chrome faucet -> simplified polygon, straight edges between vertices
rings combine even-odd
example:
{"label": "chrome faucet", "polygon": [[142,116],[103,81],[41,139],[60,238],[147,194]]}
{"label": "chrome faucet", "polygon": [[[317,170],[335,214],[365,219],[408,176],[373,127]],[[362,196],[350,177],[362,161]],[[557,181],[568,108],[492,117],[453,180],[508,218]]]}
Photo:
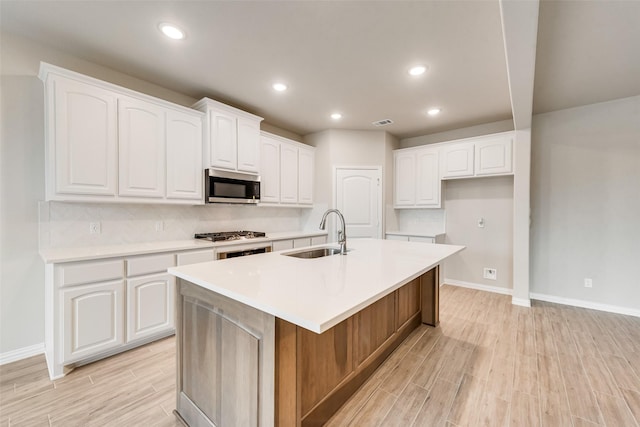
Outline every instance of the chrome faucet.
{"label": "chrome faucet", "polygon": [[336,209],[329,209],[323,214],[319,228],[325,231],[326,225],[326,219],[328,215],[333,212],[337,214],[340,220],[341,224],[341,230],[338,231],[338,242],[340,245],[340,251],[341,255],[347,255],[346,228],[345,219],[340,211]]}

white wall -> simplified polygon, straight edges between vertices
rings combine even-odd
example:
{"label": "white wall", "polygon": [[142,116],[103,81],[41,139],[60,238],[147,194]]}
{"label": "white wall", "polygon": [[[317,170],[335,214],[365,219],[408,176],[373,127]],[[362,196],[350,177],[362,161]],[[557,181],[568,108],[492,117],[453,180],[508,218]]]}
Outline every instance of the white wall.
{"label": "white wall", "polygon": [[[316,147],[315,194],[314,210],[309,213],[304,213],[307,228],[316,228],[322,214],[327,208],[333,207],[334,201],[333,187],[334,179],[334,166],[381,166],[383,178],[383,209],[383,215],[388,214],[390,210],[387,205],[392,201],[391,197],[393,185],[392,166],[392,150],[398,148],[399,142],[395,137],[383,131],[360,131],[332,129],[304,136],[304,142]],[[330,229],[334,229],[333,215],[330,219]]]}
{"label": "white wall", "polygon": [[[513,176],[500,176],[469,179],[449,180],[444,182],[443,190],[444,208],[446,215],[446,230],[445,243],[465,245],[467,249],[447,260],[445,268],[446,279],[508,289],[512,289],[513,256]],[[497,280],[483,279],[483,271],[485,267],[497,269]],[[484,218],[485,228],[478,227],[477,223],[480,218]]]}
{"label": "white wall", "polygon": [[[37,76],[40,61],[44,61],[157,97],[188,106],[196,100],[180,94],[12,35],[3,33],[0,38],[0,61],[1,65],[0,92],[1,127],[0,166],[0,296],[0,356],[41,344],[44,339],[44,266],[38,254],[40,239],[45,246],[58,247],[81,246],[159,240],[189,239],[195,231],[212,231],[242,228],[254,228],[260,231],[280,231],[301,229],[300,209],[205,206],[160,206],[47,203],[41,204],[42,237],[38,237],[39,213],[38,203],[44,199],[44,88]],[[102,234],[90,236],[88,232],[88,221],[102,221]],[[268,131],[298,140],[302,137],[269,125]],[[157,220],[165,221],[165,232],[155,233],[154,225]]]}
{"label": "white wall", "polygon": [[26,76],[2,76],[0,78],[1,127],[0,134],[0,196],[2,200],[0,222],[0,353],[41,344],[44,339],[44,266],[38,254],[38,215],[37,202],[44,197],[44,148],[42,140],[44,133],[42,117],[34,120],[38,115],[42,116],[44,101],[42,86],[37,78]]}
{"label": "white wall", "polygon": [[[531,201],[532,215],[531,238],[531,292],[640,310],[640,96],[629,98],[548,113],[534,116],[532,131],[532,182]],[[585,277],[593,278],[593,288],[585,288],[583,282]]]}
{"label": "white wall", "polygon": [[468,127],[432,134],[402,139],[400,142],[400,148],[407,148],[417,146],[466,138],[514,130],[513,120],[505,120]]}

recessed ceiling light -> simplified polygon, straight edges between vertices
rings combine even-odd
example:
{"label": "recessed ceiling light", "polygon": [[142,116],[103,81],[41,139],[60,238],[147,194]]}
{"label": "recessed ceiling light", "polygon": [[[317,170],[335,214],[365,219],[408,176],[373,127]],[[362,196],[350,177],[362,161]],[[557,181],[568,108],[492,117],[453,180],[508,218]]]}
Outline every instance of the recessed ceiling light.
{"label": "recessed ceiling light", "polygon": [[274,83],[272,86],[274,90],[281,92],[287,90],[287,85],[282,83]]}
{"label": "recessed ceiling light", "polygon": [[342,114],[338,113],[333,113],[332,115],[331,113],[331,118],[335,120],[338,120],[342,118]]}
{"label": "recessed ceiling light", "polygon": [[426,71],[426,67],[424,66],[415,66],[411,68],[410,68],[408,72],[409,74],[413,76],[417,76],[422,74]]}
{"label": "recessed ceiling light", "polygon": [[427,115],[434,116],[440,113],[441,111],[441,109],[439,108],[433,108],[427,111]]}
{"label": "recessed ceiling light", "polygon": [[185,33],[174,25],[166,23],[160,23],[159,27],[163,34],[172,39],[179,40],[184,39],[185,37]]}

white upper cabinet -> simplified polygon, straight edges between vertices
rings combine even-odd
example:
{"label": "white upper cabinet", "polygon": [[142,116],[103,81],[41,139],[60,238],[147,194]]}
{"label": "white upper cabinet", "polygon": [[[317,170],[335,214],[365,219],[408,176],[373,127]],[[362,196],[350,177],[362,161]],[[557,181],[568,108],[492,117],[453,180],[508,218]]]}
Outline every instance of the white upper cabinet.
{"label": "white upper cabinet", "polygon": [[208,98],[204,98],[194,104],[193,108],[205,112],[207,116],[205,135],[205,156],[207,163],[203,166],[220,169],[255,174],[260,174],[260,123],[263,119],[259,117]]}
{"label": "white upper cabinet", "polygon": [[47,110],[50,114],[47,118],[47,170],[47,200],[64,199],[64,195],[82,195],[115,196],[117,189],[117,136],[117,99],[114,93],[107,90],[57,75],[49,75],[46,81]]}
{"label": "white upper cabinet", "polygon": [[280,197],[281,203],[290,204],[298,204],[298,147],[287,144],[281,144],[280,151]]}
{"label": "white upper cabinet", "polygon": [[203,180],[202,153],[202,113],[48,64],[41,63],[39,78],[45,83],[46,163],[46,200],[81,201],[203,204],[202,190]]}
{"label": "white upper cabinet", "polygon": [[415,151],[396,151],[394,154],[394,205],[398,207],[415,205],[416,171]]}
{"label": "white upper cabinet", "polygon": [[236,120],[235,116],[224,111],[210,110],[208,112],[209,135],[210,147],[210,166],[212,167],[235,170],[237,166],[237,135]]}
{"label": "white upper cabinet", "polygon": [[300,147],[298,153],[298,204],[313,204],[314,169],[315,153],[314,149],[309,148],[309,149]]}
{"label": "white upper cabinet", "polygon": [[161,107],[148,102],[131,98],[119,98],[118,103],[119,135],[119,196],[152,197],[163,198],[165,193],[165,111]]}
{"label": "white upper cabinet", "polygon": [[201,117],[177,111],[168,111],[166,117],[166,135],[167,159],[166,163],[167,179],[167,198],[178,199],[203,200],[202,135],[202,121]]}
{"label": "white upper cabinet", "polygon": [[261,181],[261,204],[268,205],[277,204],[290,207],[307,207],[313,205],[313,200],[315,165],[315,148],[283,137],[265,132],[261,132],[261,167],[260,171]]}
{"label": "white upper cabinet", "polygon": [[237,123],[237,171],[244,172],[259,174],[260,170],[260,122],[256,120],[251,120],[243,118],[238,118]]}
{"label": "white upper cabinet", "polygon": [[441,157],[442,179],[509,174],[513,173],[512,164],[512,154],[513,132],[502,133],[467,139],[462,142],[456,142],[439,144],[441,148]]}
{"label": "white upper cabinet", "polygon": [[394,207],[399,208],[432,207],[440,207],[440,182],[438,164],[438,148],[413,148],[404,150],[397,150],[394,154]]}
{"label": "white upper cabinet", "polygon": [[449,178],[470,177],[474,175],[474,142],[467,142],[465,143],[458,143],[443,145],[441,149],[442,163],[442,178]]}
{"label": "white upper cabinet", "polygon": [[512,172],[512,146],[513,136],[509,133],[485,138],[480,140],[475,143],[475,175],[486,175],[507,174]]}
{"label": "white upper cabinet", "polygon": [[439,153],[437,149],[421,149],[416,152],[416,205],[421,206],[436,207],[440,207],[440,203],[441,197],[440,193],[441,185],[439,174],[439,166],[438,161],[439,157]]}
{"label": "white upper cabinet", "polygon": [[513,174],[512,160],[513,132],[502,133],[455,141],[432,144],[426,146],[396,150],[394,152],[394,208],[437,208],[441,207],[442,190],[441,179],[471,178],[484,176]]}
{"label": "white upper cabinet", "polygon": [[261,203],[280,203],[280,141],[263,134],[261,137],[261,199]]}

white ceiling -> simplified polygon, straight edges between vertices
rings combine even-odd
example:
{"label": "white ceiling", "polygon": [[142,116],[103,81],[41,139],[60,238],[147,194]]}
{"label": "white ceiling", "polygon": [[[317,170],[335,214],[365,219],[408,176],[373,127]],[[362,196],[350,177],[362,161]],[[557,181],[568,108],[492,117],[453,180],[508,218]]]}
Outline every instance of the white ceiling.
{"label": "white ceiling", "polygon": [[[512,118],[499,7],[498,0],[446,1],[32,1],[0,1],[1,28],[82,58],[196,98],[208,96],[262,116],[272,124],[303,135],[329,128],[376,129],[370,122],[389,118],[395,123],[382,129],[402,138]],[[640,1],[545,1],[541,2],[534,100],[536,113],[640,94]],[[187,32],[187,39],[178,42],[163,38],[156,26],[165,20],[179,25]],[[430,67],[425,76],[409,77],[406,69],[419,62]],[[275,80],[289,84],[289,91],[276,94],[270,87]],[[439,117],[427,117],[426,110],[437,105],[443,110]],[[345,116],[337,123],[328,115],[337,110]]]}

